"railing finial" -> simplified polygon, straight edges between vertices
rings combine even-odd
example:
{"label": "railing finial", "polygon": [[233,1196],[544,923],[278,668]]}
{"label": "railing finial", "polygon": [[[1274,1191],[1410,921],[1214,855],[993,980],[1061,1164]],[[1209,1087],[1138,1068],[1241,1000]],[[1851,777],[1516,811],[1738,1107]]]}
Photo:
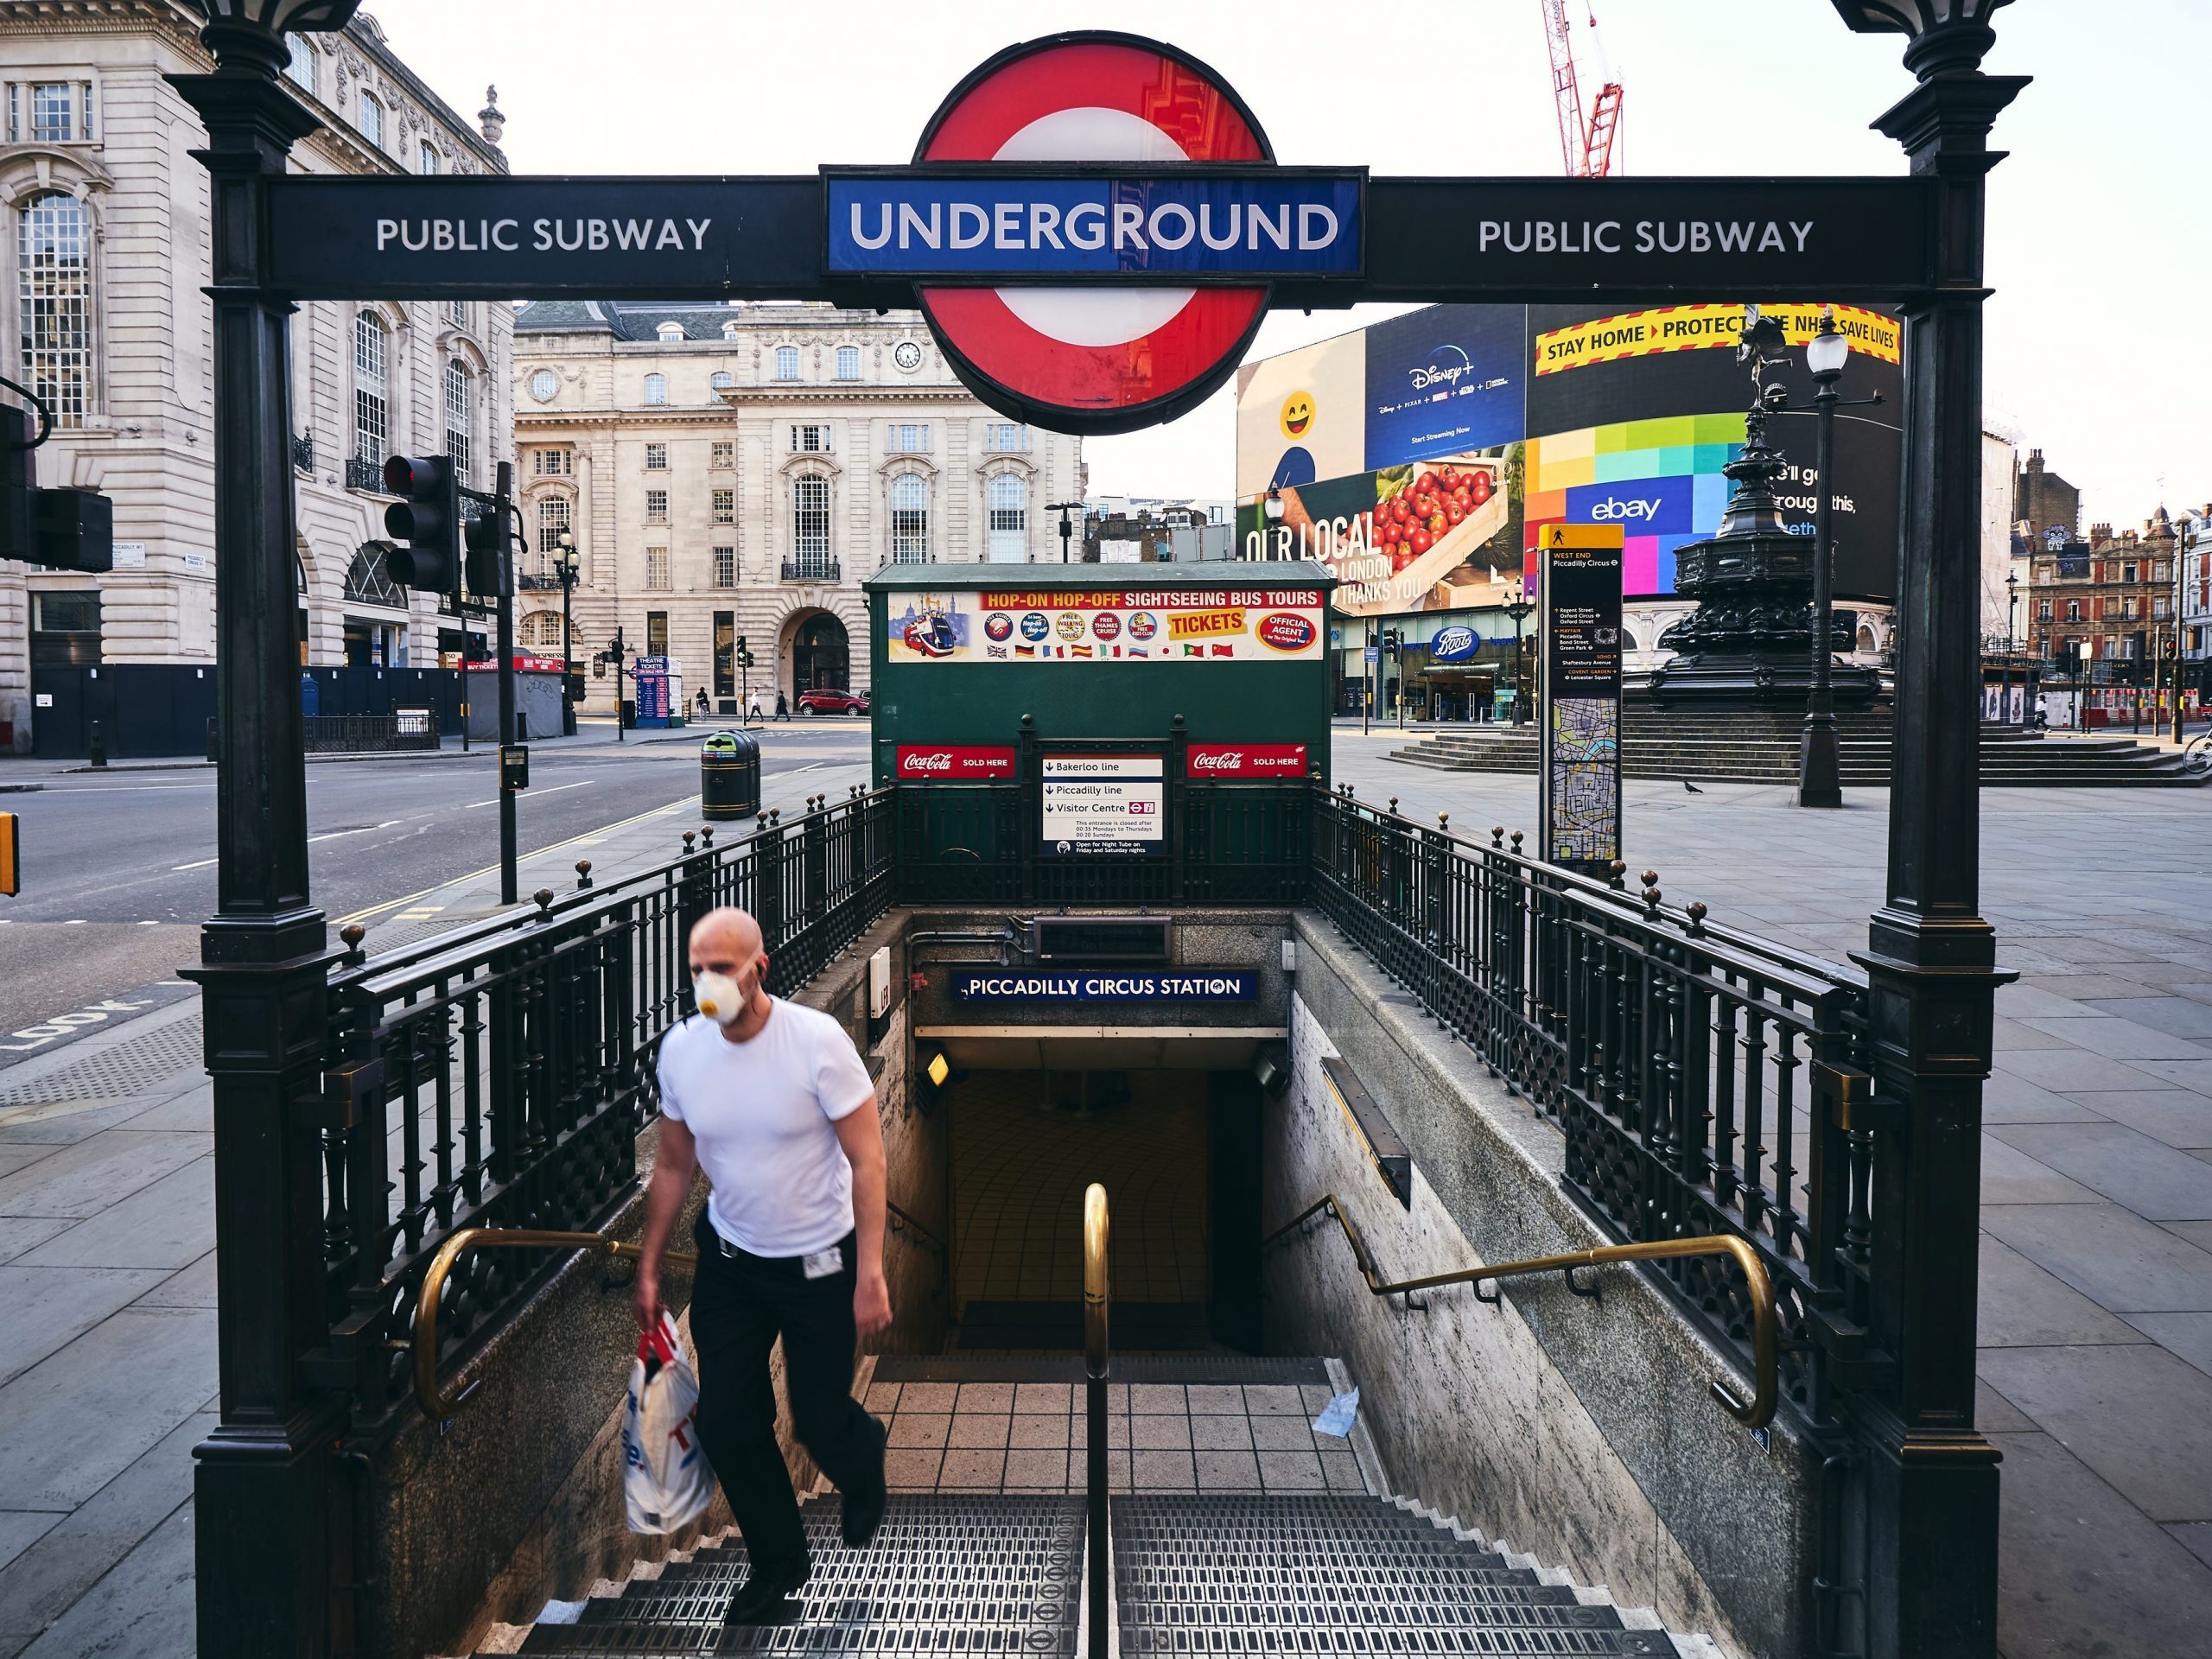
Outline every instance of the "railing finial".
{"label": "railing finial", "polygon": [[351,924],[340,929],[340,936],[347,950],[347,962],[349,965],[357,964],[365,959],[365,953],[361,947],[366,931],[360,924]]}
{"label": "railing finial", "polygon": [[550,919],[550,909],[555,895],[550,887],[541,887],[532,894],[532,898],[538,909],[539,914],[538,919],[543,922]]}
{"label": "railing finial", "polygon": [[588,859],[576,861],[575,867],[578,876],[577,891],[589,890],[593,886],[590,872],[592,868],[591,861]]}

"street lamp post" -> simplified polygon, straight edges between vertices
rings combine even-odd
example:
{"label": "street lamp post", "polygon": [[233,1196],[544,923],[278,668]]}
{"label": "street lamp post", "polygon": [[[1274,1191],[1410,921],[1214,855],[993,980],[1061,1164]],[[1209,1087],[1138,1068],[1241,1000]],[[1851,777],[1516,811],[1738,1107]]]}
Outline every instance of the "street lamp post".
{"label": "street lamp post", "polygon": [[1063,549],[1063,564],[1071,563],[1071,550],[1072,534],[1072,524],[1070,515],[1071,511],[1078,512],[1084,510],[1085,503],[1077,502],[1046,503],[1046,511],[1057,511],[1060,515],[1058,529]]}
{"label": "street lamp post", "polygon": [[1526,596],[1522,579],[1516,578],[1513,585],[1513,598],[1503,607],[1516,624],[1516,645],[1512,724],[1516,726],[1528,722],[1528,709],[1525,693],[1525,660],[1523,631],[1525,620],[1535,607],[1535,602]]}
{"label": "street lamp post", "polygon": [[2005,585],[2008,601],[2005,658],[2000,682],[1999,723],[2011,723],[2010,685],[2017,648],[2018,576],[2016,572],[2008,570]]}
{"label": "street lamp post", "polygon": [[1833,307],[1824,307],[1807,348],[1807,365],[1816,385],[1816,496],[1811,641],[1812,678],[1801,741],[1799,804],[1802,807],[1840,808],[1841,804],[1839,748],[1832,689],[1834,611],[1832,519],[1834,414],[1839,399],[1837,385],[1849,356],[1848,340],[1836,327]]}
{"label": "street lamp post", "polygon": [[323,914],[310,900],[302,712],[299,696],[288,300],[267,289],[270,191],[296,143],[321,124],[282,86],[287,31],[327,32],[344,28],[359,0],[196,0],[216,72],[167,78],[201,119],[207,142],[195,155],[208,171],[213,355],[213,501],[217,595],[216,676],[222,728],[217,781],[218,912],[202,927],[200,963],[187,972],[200,985],[213,1100],[217,1280],[218,1424],[194,1449],[197,1651],[207,1659],[316,1654],[355,1643],[347,1605],[333,1589],[354,1576],[332,1521],[346,1505],[333,1450],[345,1420],[345,1394],[308,1380],[302,1358],[327,1340],[326,1263],[320,1199],[328,969],[333,961]]}
{"label": "street lamp post", "polygon": [[573,533],[564,528],[555,537],[555,573],[561,583],[563,596],[563,734],[575,735],[578,727],[573,696],[572,620],[572,594],[580,571]]}

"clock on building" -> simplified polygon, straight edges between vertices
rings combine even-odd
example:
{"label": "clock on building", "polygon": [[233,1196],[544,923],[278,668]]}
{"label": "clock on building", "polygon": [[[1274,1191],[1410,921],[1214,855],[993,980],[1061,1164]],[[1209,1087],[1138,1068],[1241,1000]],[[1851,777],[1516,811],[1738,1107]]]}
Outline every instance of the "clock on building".
{"label": "clock on building", "polygon": [[916,341],[906,340],[899,343],[894,348],[893,359],[896,365],[901,372],[912,372],[920,366],[923,357],[921,347]]}
{"label": "clock on building", "polygon": [[529,390],[532,397],[541,403],[549,402],[556,395],[559,384],[558,376],[551,369],[541,369],[531,376],[529,382]]}

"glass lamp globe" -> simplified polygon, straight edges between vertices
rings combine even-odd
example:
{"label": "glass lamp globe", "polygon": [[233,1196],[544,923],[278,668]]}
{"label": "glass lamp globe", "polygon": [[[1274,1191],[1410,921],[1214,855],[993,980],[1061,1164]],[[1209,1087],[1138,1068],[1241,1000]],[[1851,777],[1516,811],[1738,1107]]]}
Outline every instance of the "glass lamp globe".
{"label": "glass lamp globe", "polygon": [[1807,363],[1811,372],[1817,377],[1826,378],[1839,374],[1845,366],[1849,353],[1849,344],[1845,335],[1824,323],[1822,330],[1813,334],[1807,345]]}

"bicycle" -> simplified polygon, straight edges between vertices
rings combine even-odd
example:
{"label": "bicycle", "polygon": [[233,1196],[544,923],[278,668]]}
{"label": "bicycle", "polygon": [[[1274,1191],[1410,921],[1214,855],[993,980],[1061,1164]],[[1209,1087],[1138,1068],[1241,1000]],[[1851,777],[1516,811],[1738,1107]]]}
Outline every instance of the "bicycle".
{"label": "bicycle", "polygon": [[2182,769],[2191,775],[2201,775],[2212,770],[2212,732],[2208,732],[2188,742],[2182,752]]}

